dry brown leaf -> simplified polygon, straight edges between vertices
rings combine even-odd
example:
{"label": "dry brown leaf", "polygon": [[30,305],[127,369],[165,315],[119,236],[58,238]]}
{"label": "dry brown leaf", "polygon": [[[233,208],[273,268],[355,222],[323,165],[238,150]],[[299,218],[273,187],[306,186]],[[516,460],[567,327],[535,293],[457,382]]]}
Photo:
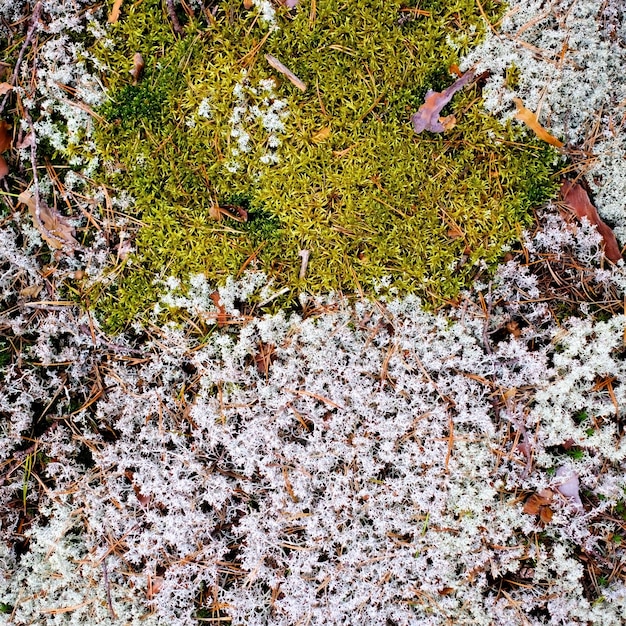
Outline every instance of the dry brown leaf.
{"label": "dry brown leaf", "polygon": [[601,219],[584,188],[580,185],[563,179],[561,187],[561,194],[563,203],[569,207],[581,221],[585,216],[590,223],[596,225],[597,230],[603,238],[604,242],[604,253],[607,258],[615,264],[622,258],[622,254],[612,229]]}
{"label": "dry brown leaf", "polygon": [[283,64],[277,59],[271,55],[267,54],[266,53],[265,57],[269,65],[287,77],[288,80],[301,91],[304,92],[307,90],[307,85],[290,70]]}
{"label": "dry brown leaf", "polygon": [[0,180],[4,179],[8,174],[9,172],[9,168],[6,160],[1,154],[0,156]]}
{"label": "dry brown leaf", "polygon": [[515,118],[521,121],[529,127],[536,135],[540,139],[558,148],[563,147],[563,143],[551,134],[538,122],[536,114],[531,111],[524,106],[522,100],[518,98],[513,98],[517,108],[517,113],[515,114]]}
{"label": "dry brown leaf", "polygon": [[523,508],[523,512],[530,515],[539,515],[542,522],[547,523],[552,520],[552,511],[549,506],[555,494],[550,489],[544,489],[538,493],[532,494],[526,501]]}
{"label": "dry brown leaf", "polygon": [[34,298],[39,294],[42,289],[43,285],[32,285],[21,289],[19,293],[20,297],[27,298]]}
{"label": "dry brown leaf", "polygon": [[539,513],[540,520],[545,524],[550,523],[553,517],[553,513],[550,507],[546,505],[541,507]]}
{"label": "dry brown leaf", "polygon": [[11,128],[8,123],[4,120],[0,120],[0,153],[4,152],[10,149],[12,144],[12,137]]}
{"label": "dry brown leaf", "polygon": [[331,134],[331,130],[330,126],[325,126],[320,129],[312,135],[312,141],[317,144],[322,143],[329,138]]}
{"label": "dry brown leaf", "polygon": [[138,52],[133,55],[133,68],[129,71],[133,79],[133,85],[137,85],[145,65],[142,55]]}
{"label": "dry brown leaf", "polygon": [[425,130],[432,132],[445,132],[447,123],[449,129],[457,122],[453,115],[442,118],[439,117],[441,111],[450,101],[456,92],[460,90],[468,84],[473,79],[474,75],[473,71],[469,71],[464,74],[454,83],[442,92],[434,92],[430,89],[427,93],[424,102],[416,113],[410,117],[415,132],[419,134]]}
{"label": "dry brown leaf", "polygon": [[111,12],[109,15],[108,20],[109,23],[116,23],[119,19],[120,15],[121,7],[123,0],[115,0],[112,7]]}
{"label": "dry brown leaf", "polygon": [[216,290],[210,294],[209,298],[210,297],[216,307],[218,312],[217,314],[216,321],[219,328],[227,324],[229,316],[221,299],[219,292]]}
{"label": "dry brown leaf", "polygon": [[3,83],[0,83],[0,95],[5,95],[5,94],[13,89],[13,86],[9,83],[5,82],[1,82]]}
{"label": "dry brown leaf", "polygon": [[35,197],[30,191],[23,191],[18,198],[18,202],[22,203],[26,205],[33,220],[33,224],[40,233],[42,237],[52,249],[61,249],[65,247],[74,249],[79,247],[79,244],[74,237],[74,228],[69,224],[68,220],[55,209],[50,207],[41,199],[39,203],[39,215],[37,215],[37,209]]}

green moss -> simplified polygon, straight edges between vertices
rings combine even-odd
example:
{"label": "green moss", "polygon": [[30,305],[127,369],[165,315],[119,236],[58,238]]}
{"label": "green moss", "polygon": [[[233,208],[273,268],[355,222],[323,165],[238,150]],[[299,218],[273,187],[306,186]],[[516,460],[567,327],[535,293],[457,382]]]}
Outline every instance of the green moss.
{"label": "green moss", "polygon": [[[134,196],[133,216],[143,224],[136,237],[136,255],[120,270],[114,289],[105,293],[97,306],[116,328],[150,308],[159,294],[153,280],[171,275],[183,279],[198,271],[219,282],[251,262],[274,278],[277,285],[315,292],[335,289],[368,292],[386,275],[400,292],[417,292],[434,305],[454,297],[482,268],[492,266],[529,218],[530,208],[546,200],[555,190],[550,178],[554,152],[510,126],[504,127],[483,111],[477,86],[458,94],[441,114],[455,114],[458,124],[444,134],[414,134],[409,120],[429,89],[441,90],[453,82],[448,67],[484,36],[485,24],[474,0],[418,3],[430,16],[409,14],[415,3],[387,0],[317,0],[313,20],[310,1],[302,0],[294,13],[278,12],[279,29],[270,34],[255,12],[245,10],[240,2],[221,2],[211,24],[187,23],[184,38],[174,38],[159,0],[145,0],[130,6],[122,20],[111,28],[113,45],[95,50],[110,69],[105,76],[111,99],[103,108],[95,137],[107,172],[103,182]],[[249,222],[211,220],[211,207],[240,206],[249,212]],[[285,103],[282,133],[273,133],[263,125],[262,114],[276,105],[276,99]],[[303,93],[268,65],[264,55],[272,54],[309,86]],[[231,120],[238,107],[243,107],[241,127],[249,135],[248,152],[240,151]],[[135,52],[141,52],[146,65],[141,80],[134,87],[129,72]],[[301,248],[311,252],[306,278],[298,280]],[[481,7],[495,21],[504,6],[488,0]],[[263,86],[269,77],[276,82],[271,94]],[[208,103],[209,117],[197,114]],[[280,146],[273,148],[274,135],[280,139]]]}

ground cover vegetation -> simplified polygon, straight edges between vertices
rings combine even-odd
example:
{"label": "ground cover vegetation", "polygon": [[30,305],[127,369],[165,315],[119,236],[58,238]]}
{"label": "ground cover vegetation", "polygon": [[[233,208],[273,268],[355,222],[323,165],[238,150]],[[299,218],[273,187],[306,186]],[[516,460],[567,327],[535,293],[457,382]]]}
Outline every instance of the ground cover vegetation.
{"label": "ground cover vegetation", "polygon": [[[162,3],[156,0],[132,5],[97,48],[96,54],[106,68],[107,101],[99,111],[95,137],[103,166],[112,173],[103,182],[134,196],[132,216],[142,221],[135,247],[108,300],[99,306],[111,322],[121,325],[155,300],[160,286],[155,277],[185,279],[198,271],[221,282],[250,264],[273,277],[277,286],[290,288],[282,301],[293,301],[300,289],[315,293],[336,289],[369,291],[386,276],[401,292],[416,292],[436,303],[453,296],[477,273],[477,266],[493,265],[529,218],[530,210],[555,193],[555,183],[549,179],[558,156],[547,144],[528,138],[519,125],[504,125],[483,111],[478,83],[457,97],[449,110],[457,122],[444,136],[435,133],[415,134],[408,119],[422,103],[427,89],[439,90],[451,83],[450,67],[484,36],[485,24],[474,0],[416,5],[397,1],[300,3],[296,10],[277,7],[270,20],[239,2],[217,3],[208,15],[186,17],[184,32],[176,35],[164,17]],[[267,55],[285,62],[304,84],[304,92],[268,64]],[[487,1],[482,8],[495,20],[504,7]],[[139,52],[143,62],[140,77],[132,78],[133,59]],[[301,273],[303,249],[308,256],[306,272]]]}
{"label": "ground cover vegetation", "polygon": [[[624,379],[626,278],[617,243],[584,194],[553,196],[563,173],[583,184],[622,242],[626,222],[621,187],[626,179],[622,130],[626,97],[618,72],[626,56],[626,26],[619,2],[585,1],[485,3],[304,2],[122,3],[46,2],[0,2],[6,64],[0,75],[2,220],[0,238],[0,623],[15,624],[445,624],[621,624],[626,610]],[[446,131],[415,134],[409,119],[469,70],[475,74],[428,126]],[[398,255],[399,240],[414,258]],[[559,163],[551,144],[569,158]]]}

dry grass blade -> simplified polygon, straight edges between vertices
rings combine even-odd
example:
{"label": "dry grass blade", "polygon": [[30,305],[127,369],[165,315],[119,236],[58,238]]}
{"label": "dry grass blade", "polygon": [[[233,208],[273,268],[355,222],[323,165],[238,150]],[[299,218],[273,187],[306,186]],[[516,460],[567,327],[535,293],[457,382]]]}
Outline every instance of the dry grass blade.
{"label": "dry grass blade", "polygon": [[265,57],[269,65],[287,77],[288,80],[301,91],[304,92],[307,90],[307,85],[289,69],[277,59],[270,54],[266,54]]}

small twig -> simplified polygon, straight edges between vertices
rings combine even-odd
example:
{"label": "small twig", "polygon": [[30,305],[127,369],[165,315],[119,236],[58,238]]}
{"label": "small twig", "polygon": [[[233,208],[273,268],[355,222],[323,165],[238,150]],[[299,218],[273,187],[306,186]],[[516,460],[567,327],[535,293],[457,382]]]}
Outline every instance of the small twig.
{"label": "small twig", "polygon": [[[31,19],[31,23],[28,29],[24,43],[23,43],[18,56],[11,79],[11,85],[15,87],[21,66],[25,54],[32,41],[38,25],[42,7],[40,0],[34,7]],[[0,115],[4,111],[10,92],[7,92],[4,96],[0,105]]]}
{"label": "small twig", "polygon": [[299,279],[302,280],[305,278],[309,260],[310,256],[310,250],[303,249],[298,253],[301,258],[301,266],[299,274]]}
{"label": "small twig", "polygon": [[171,21],[174,32],[178,35],[183,34],[184,30],[176,14],[173,0],[166,0],[166,3],[168,15]]}
{"label": "small twig", "polygon": [[30,145],[30,155],[31,165],[33,172],[33,192],[35,203],[35,217],[38,224],[46,230],[41,219],[41,204],[39,188],[39,183],[37,169],[36,151],[37,147],[37,138],[36,133],[32,119],[27,109],[24,107],[24,115],[29,126],[32,138]]}
{"label": "small twig", "polygon": [[105,558],[102,562],[103,576],[103,581],[105,586],[107,601],[108,606],[111,617],[115,620],[118,618],[114,610],[112,603],[110,585],[108,576],[108,572]]}

